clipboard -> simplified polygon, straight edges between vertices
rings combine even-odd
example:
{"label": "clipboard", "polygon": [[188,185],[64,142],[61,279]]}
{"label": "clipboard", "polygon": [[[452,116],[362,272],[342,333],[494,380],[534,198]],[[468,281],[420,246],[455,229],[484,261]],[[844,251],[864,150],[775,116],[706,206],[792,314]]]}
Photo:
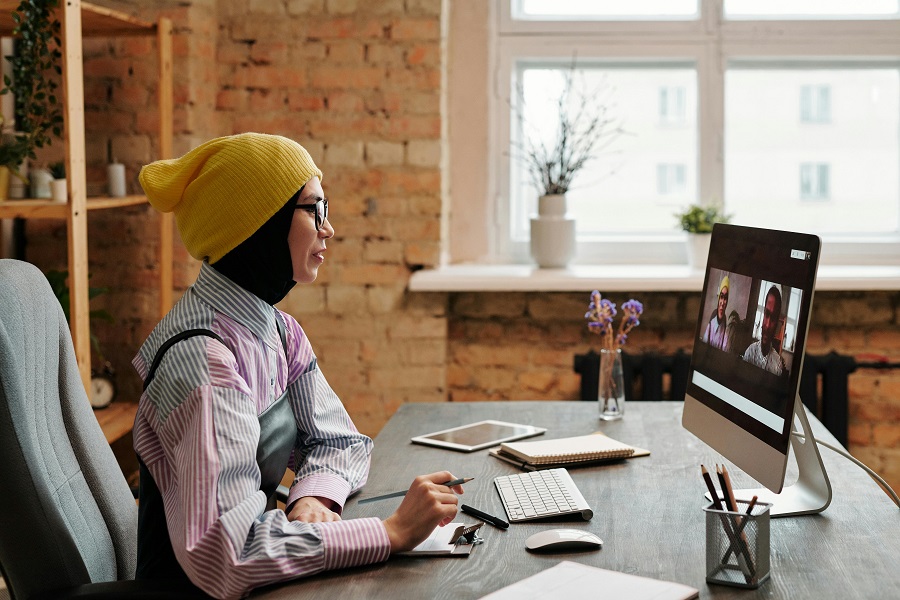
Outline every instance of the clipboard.
{"label": "clipboard", "polygon": [[453,522],[443,527],[438,526],[427,539],[408,552],[398,553],[402,556],[440,556],[461,557],[468,556],[473,550],[475,546],[483,543],[483,539],[478,535],[478,531],[484,524],[483,522],[471,525]]}

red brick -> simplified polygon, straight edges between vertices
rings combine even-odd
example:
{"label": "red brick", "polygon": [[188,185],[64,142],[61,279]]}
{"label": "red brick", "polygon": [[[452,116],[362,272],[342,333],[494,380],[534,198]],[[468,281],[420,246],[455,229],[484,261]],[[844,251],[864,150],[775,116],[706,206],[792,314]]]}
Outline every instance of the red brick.
{"label": "red brick", "polygon": [[362,23],[353,18],[343,17],[331,19],[326,18],[317,20],[314,32],[316,37],[320,39],[345,38],[357,39],[370,38],[379,38],[383,36],[384,32],[384,26],[377,20],[366,18]]}
{"label": "red brick", "polygon": [[262,112],[267,111],[276,111],[284,108],[287,104],[286,98],[284,93],[279,91],[265,90],[252,90],[249,95],[249,101],[248,106],[249,110]]}
{"label": "red brick", "polygon": [[288,106],[292,111],[320,111],[325,109],[325,99],[321,93],[292,91],[287,94]]}
{"label": "red brick", "polygon": [[246,110],[248,94],[246,90],[225,89],[218,92],[216,100],[216,109],[226,111],[239,111]]}
{"label": "red brick", "polygon": [[316,66],[310,68],[309,73],[310,80],[317,88],[328,89],[377,89],[383,84],[385,77],[384,69],[380,67],[369,67],[365,66],[355,67],[342,67]]}
{"label": "red brick", "polygon": [[433,18],[408,18],[395,21],[391,24],[391,38],[395,40],[435,40],[439,39],[440,33],[440,23],[439,19]]}

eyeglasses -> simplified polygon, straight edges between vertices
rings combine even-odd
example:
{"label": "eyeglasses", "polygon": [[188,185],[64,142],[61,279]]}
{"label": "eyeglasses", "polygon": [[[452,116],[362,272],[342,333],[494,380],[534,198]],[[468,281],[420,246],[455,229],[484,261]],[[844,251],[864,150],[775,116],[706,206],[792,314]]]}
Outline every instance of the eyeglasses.
{"label": "eyeglasses", "polygon": [[305,210],[315,215],[315,225],[317,230],[321,230],[328,215],[328,202],[327,198],[317,200],[315,203],[309,204],[298,204],[295,206],[295,210]]}

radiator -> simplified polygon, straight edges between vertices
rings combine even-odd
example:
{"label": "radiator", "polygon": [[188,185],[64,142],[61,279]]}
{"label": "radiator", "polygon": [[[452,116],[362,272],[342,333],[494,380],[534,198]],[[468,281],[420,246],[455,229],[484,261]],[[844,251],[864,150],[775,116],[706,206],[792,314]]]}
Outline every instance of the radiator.
{"label": "radiator", "polygon": [[[848,433],[849,375],[859,367],[872,368],[896,368],[896,364],[881,362],[857,362],[854,357],[839,354],[833,351],[823,355],[806,354],[800,383],[800,396],[804,404],[825,426],[843,446],[847,447]],[[681,349],[671,355],[664,355],[652,352],[633,354],[623,352],[623,373],[626,401],[653,401],[668,400],[683,401],[689,373],[690,355]],[[585,354],[575,355],[574,370],[581,375],[580,399],[596,401],[597,397],[599,370],[599,354],[591,350]]]}

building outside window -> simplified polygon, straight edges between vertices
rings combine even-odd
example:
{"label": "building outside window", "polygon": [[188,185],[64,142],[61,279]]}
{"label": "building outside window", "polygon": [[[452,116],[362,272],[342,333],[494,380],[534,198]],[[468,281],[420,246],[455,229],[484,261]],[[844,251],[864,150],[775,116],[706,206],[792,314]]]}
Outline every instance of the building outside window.
{"label": "building outside window", "polygon": [[739,224],[802,231],[824,236],[824,262],[835,256],[870,264],[900,260],[900,0],[818,2],[814,0],[672,0],[639,3],[609,0],[497,0],[492,73],[490,175],[485,235],[491,239],[491,261],[528,262],[529,218],[535,213],[538,193],[514,150],[522,138],[521,120],[514,116],[515,96],[521,92],[524,117],[550,130],[554,117],[547,107],[559,95],[564,73],[574,65],[579,77],[610,92],[603,107],[620,120],[625,134],[611,141],[575,181],[569,193],[569,212],[577,219],[578,263],[604,261],[657,263],[682,262],[683,238],[673,213],[690,203],[719,204]]}

